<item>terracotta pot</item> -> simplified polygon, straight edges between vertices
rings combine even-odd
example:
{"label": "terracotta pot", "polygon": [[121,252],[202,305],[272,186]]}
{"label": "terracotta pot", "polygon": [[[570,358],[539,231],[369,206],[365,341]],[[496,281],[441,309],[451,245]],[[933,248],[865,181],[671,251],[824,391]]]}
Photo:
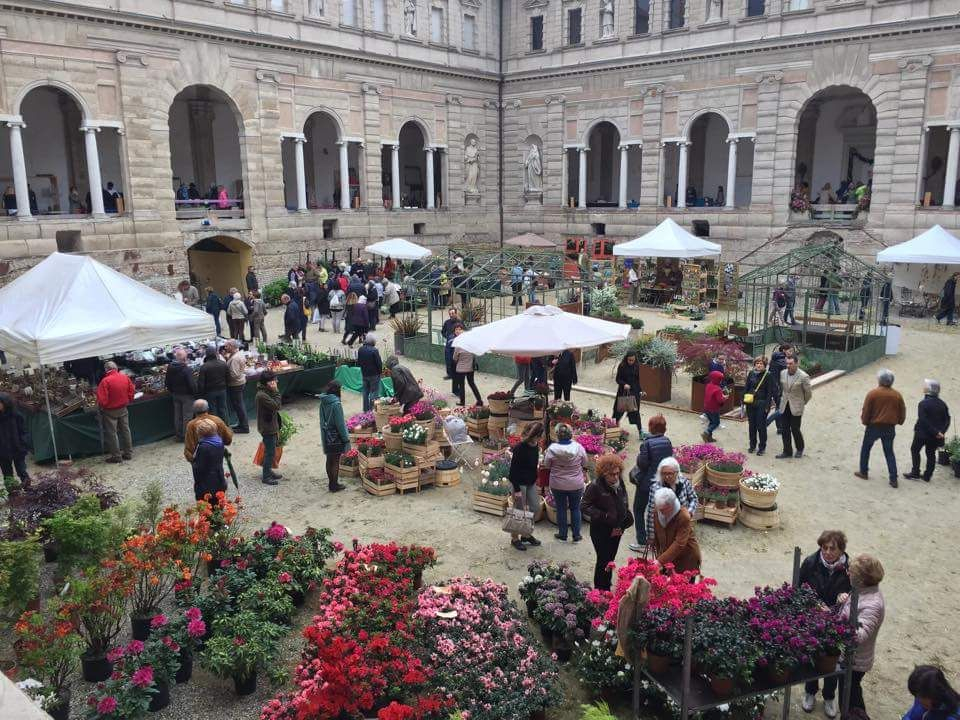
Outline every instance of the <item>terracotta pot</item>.
{"label": "terracotta pot", "polygon": [[152,695],[148,709],[151,712],[156,712],[165,708],[169,705],[170,701],[169,683],[161,681],[156,681],[155,686],[156,692]]}
{"label": "terracotta pot", "polygon": [[650,671],[655,674],[660,674],[668,671],[670,664],[670,656],[663,656],[647,652],[647,666]]}
{"label": "terracotta pot", "polygon": [[831,655],[823,654],[817,656],[815,660],[815,665],[817,672],[826,673],[835,672],[837,667],[839,655]]}
{"label": "terracotta pot", "polygon": [[672,394],[672,372],[668,369],[660,368],[656,368],[643,364],[639,364],[639,371],[640,385],[647,394],[646,400],[653,402],[666,402],[670,401]]}
{"label": "terracotta pot", "polygon": [[723,698],[731,696],[734,691],[734,682],[732,678],[717,678],[711,677],[710,682],[711,688],[715,695]]}
{"label": "terracotta pot", "polygon": [[233,677],[236,695],[240,696],[244,696],[252,694],[257,690],[257,675],[255,673],[250,676],[242,679],[236,676]]}

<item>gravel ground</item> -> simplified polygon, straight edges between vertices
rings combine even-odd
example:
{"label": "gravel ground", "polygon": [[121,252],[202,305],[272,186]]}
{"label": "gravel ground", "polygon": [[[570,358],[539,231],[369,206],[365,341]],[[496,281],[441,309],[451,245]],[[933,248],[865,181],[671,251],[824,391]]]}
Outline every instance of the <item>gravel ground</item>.
{"label": "gravel ground", "polygon": [[[794,545],[812,553],[819,531],[832,526],[846,530],[852,553],[873,552],[883,561],[887,577],[881,586],[887,601],[886,620],[880,634],[875,667],[863,681],[869,713],[876,719],[900,717],[910,703],[905,680],[915,663],[938,661],[954,672],[960,665],[954,634],[960,614],[960,599],[951,589],[957,583],[957,482],[946,468],[939,468],[930,484],[902,481],[899,490],[888,488],[879,447],[874,450],[870,481],[853,478],[862,430],[858,414],[864,393],[874,386],[878,363],[849,374],[818,389],[802,424],[809,448],[803,460],[777,461],[773,452],[749,462],[752,469],[771,472],[781,479],[781,527],[767,533],[706,523],[698,526],[705,573],[718,579],[718,593],[749,594],[756,585],[777,584],[789,579]],[[554,542],[550,525],[537,526],[544,545],[523,554],[511,548],[496,518],[474,512],[470,506],[471,478],[458,487],[383,498],[368,497],[354,480],[347,491],[332,496],[327,491],[319,440],[317,402],[301,397],[285,407],[302,429],[284,453],[281,470],[285,476],[278,487],[263,486],[251,461],[259,439],[256,434],[238,437],[233,448],[250,528],[278,519],[298,530],[310,525],[332,527],[335,538],[426,543],[437,547],[440,563],[425,577],[427,582],[461,574],[493,577],[515,590],[529,560],[535,557],[572,561],[580,577],[590,579],[594,557],[591,545]],[[881,363],[897,373],[896,386],[907,400],[908,420],[895,441],[901,473],[907,471],[909,442],[924,376],[941,380],[944,399],[959,413],[956,353],[960,346],[956,333],[926,321],[908,321],[900,354]],[[159,479],[169,502],[188,503],[192,498],[190,473],[178,443],[165,441],[136,449],[134,460],[116,467],[96,459],[80,461],[132,497],[148,482]],[[229,684],[197,670],[191,684],[172,690],[172,705],[155,717],[197,720],[250,720],[273,692],[263,687],[252,697],[237,700]],[[668,434],[675,444],[697,442],[701,426],[696,414],[667,408]],[[613,362],[582,368],[580,385],[611,390]],[[730,421],[717,433],[718,443],[729,449],[746,449],[746,425]],[[411,361],[412,371],[429,385],[449,391],[439,366]],[[573,720],[582,694],[571,680],[569,700],[549,716],[558,720]],[[610,399],[574,390],[574,403],[607,409]],[[479,374],[477,381],[483,394],[510,386],[505,379]],[[682,406],[689,400],[689,377],[675,377],[674,404]],[[648,331],[675,322],[651,311],[630,311],[646,320]],[[311,330],[310,341],[319,347],[340,348],[337,338]],[[344,402],[347,415],[361,410],[358,395],[346,392]],[[289,663],[295,663],[300,642],[295,631],[289,642]],[[278,332],[279,312],[269,315],[271,338]],[[617,559],[624,561],[630,554],[624,542]],[[645,419],[656,410],[648,405],[642,409]],[[801,712],[796,691],[792,711]],[[770,450],[778,449],[778,438],[771,437]],[[634,436],[628,452],[635,454],[637,442]],[[77,714],[84,693],[77,692]],[[617,716],[630,717],[626,707]]]}

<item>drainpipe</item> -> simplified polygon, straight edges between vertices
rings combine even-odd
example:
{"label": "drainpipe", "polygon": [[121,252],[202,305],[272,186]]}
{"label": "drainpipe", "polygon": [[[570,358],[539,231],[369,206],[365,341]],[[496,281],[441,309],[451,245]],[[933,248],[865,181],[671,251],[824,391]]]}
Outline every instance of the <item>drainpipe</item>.
{"label": "drainpipe", "polygon": [[503,95],[504,81],[503,66],[504,44],[504,0],[499,0],[498,6],[499,14],[499,26],[498,30],[499,46],[498,60],[499,64],[498,83],[498,203],[499,217],[500,247],[503,248],[504,238],[504,217],[503,194],[504,168],[504,118]]}

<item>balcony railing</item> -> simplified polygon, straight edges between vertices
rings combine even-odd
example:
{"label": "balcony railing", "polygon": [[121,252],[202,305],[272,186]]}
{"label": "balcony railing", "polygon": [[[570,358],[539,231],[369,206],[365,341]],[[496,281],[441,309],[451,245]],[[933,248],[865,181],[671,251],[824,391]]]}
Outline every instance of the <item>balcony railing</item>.
{"label": "balcony railing", "polygon": [[191,200],[176,200],[176,216],[178,220],[191,220],[209,217],[236,219],[244,217],[243,199],[229,198],[225,200],[205,200],[201,199]]}

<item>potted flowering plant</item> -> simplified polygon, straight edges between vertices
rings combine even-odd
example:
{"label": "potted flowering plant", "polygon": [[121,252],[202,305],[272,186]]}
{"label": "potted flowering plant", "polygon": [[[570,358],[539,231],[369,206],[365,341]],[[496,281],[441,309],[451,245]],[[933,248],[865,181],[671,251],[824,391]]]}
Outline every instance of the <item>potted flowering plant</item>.
{"label": "potted flowering plant", "polygon": [[737,386],[728,400],[721,409],[721,413],[731,410],[742,401],[742,383],[752,362],[751,358],[745,354],[737,342],[730,342],[714,337],[679,341],[677,351],[682,369],[692,376],[691,409],[702,413],[704,391],[711,359],[723,355],[726,376],[736,381]]}
{"label": "potted flowering plant", "polygon": [[184,610],[171,618],[167,618],[168,622],[165,628],[167,632],[179,646],[179,667],[175,675],[176,684],[182,684],[187,682],[192,678],[193,656],[199,645],[207,633],[207,627],[200,608],[193,606]]}
{"label": "potted flowering plant", "polygon": [[254,614],[261,620],[283,626],[289,626],[295,610],[292,594],[300,588],[295,582],[292,574],[286,571],[281,571],[273,578],[269,578],[257,581],[244,589],[236,596],[236,607]]}
{"label": "potted flowering plant", "polygon": [[416,418],[410,414],[404,414],[406,415],[391,417],[389,421],[389,428],[391,432],[399,434],[404,430],[415,424]]}
{"label": "potted flowering plant", "polygon": [[416,463],[415,458],[408,453],[401,451],[392,450],[385,453],[385,464],[398,469],[402,469],[415,467]]}
{"label": "potted flowering plant", "polygon": [[572,403],[567,401],[557,401],[547,406],[546,411],[548,417],[553,421],[562,421],[567,422],[576,416],[577,412],[576,406]]}
{"label": "potted flowering plant", "polygon": [[552,638],[554,650],[561,661],[569,660],[574,642],[585,637],[592,617],[586,598],[589,588],[586,584],[569,581],[565,575],[559,578],[548,579],[541,583],[535,594],[536,607],[533,617],[540,625],[544,635]]}
{"label": "potted flowering plant", "polygon": [[69,712],[70,694],[70,679],[75,671],[83,646],[83,642],[70,618],[59,612],[55,605],[46,615],[36,611],[28,611],[21,615],[14,627],[14,648],[21,668],[39,681],[43,689],[42,708],[55,718],[66,718]]}
{"label": "potted flowering plant", "polygon": [[426,444],[428,439],[428,434],[425,428],[419,424],[415,424],[403,430],[402,435],[402,440],[404,444],[417,445],[421,446]]}
{"label": "potted flowering plant", "polygon": [[569,571],[569,566],[566,562],[556,565],[544,560],[534,560],[527,566],[527,574],[521,581],[518,589],[521,597],[526,603],[528,615],[532,617],[536,604],[536,592],[545,580],[560,578],[564,572]]}
{"label": "potted flowering plant", "polygon": [[[169,705],[169,688],[180,666],[179,658],[180,646],[169,634],[162,634],[145,641],[133,640],[125,646],[119,646],[111,650],[108,656],[114,666],[114,674],[130,677],[132,683],[136,677],[138,683],[149,675],[149,686],[152,691],[149,704],[149,711],[158,711]],[[156,630],[163,632],[168,621],[165,616],[159,615],[154,618]]]}
{"label": "potted flowering plant", "polygon": [[212,673],[220,677],[233,679],[237,695],[248,695],[256,691],[258,673],[267,672],[274,683],[282,683],[284,673],[278,662],[278,645],[285,632],[281,626],[265,621],[251,610],[242,610],[231,615],[218,618],[214,621],[213,633],[201,655],[201,664]]}
{"label": "potted flowering plant", "polygon": [[413,416],[416,420],[421,421],[433,420],[435,414],[433,405],[431,403],[421,400],[412,405],[408,414]]}
{"label": "potted flowering plant", "polygon": [[746,456],[742,453],[724,451],[708,460],[706,466],[706,477],[710,483],[718,487],[731,487],[738,488],[746,460]]}
{"label": "potted flowering plant", "polygon": [[136,671],[132,676],[120,674],[96,685],[94,691],[87,696],[85,719],[90,720],[134,720],[142,717],[147,713],[153,693],[153,674],[150,668],[144,667]]}
{"label": "potted flowering plant", "polygon": [[120,633],[129,585],[124,574],[118,571],[112,564],[105,562],[102,567],[82,572],[72,577],[61,608],[64,617],[69,618],[84,642],[84,650],[81,656],[83,678],[89,682],[105,681],[112,673],[112,664],[106,653]]}
{"label": "potted flowering plant", "polygon": [[670,664],[682,658],[684,629],[682,616],[670,605],[647,610],[639,620],[635,633],[638,644],[646,648],[648,665],[651,671],[657,673],[665,672]]}
{"label": "potted flowering plant", "polygon": [[34,706],[46,713],[54,720],[69,720],[69,690],[65,698],[57,694],[54,689],[32,677],[16,682],[16,687],[30,699]]}
{"label": "potted flowering plant", "polygon": [[475,405],[468,408],[467,413],[467,417],[470,419],[479,421],[486,420],[490,417],[490,411],[488,407],[481,405]]}
{"label": "potted flowering plant", "polygon": [[357,435],[368,435],[373,433],[376,428],[375,414],[371,411],[352,415],[346,422],[347,432]]}
{"label": "potted flowering plant", "polygon": [[374,437],[362,438],[357,441],[357,448],[360,455],[368,459],[373,458],[382,457],[384,453],[384,442],[382,438]]}
{"label": "potted flowering plant", "polygon": [[509,403],[513,398],[513,394],[507,391],[497,391],[487,395],[488,405],[490,412],[499,415],[504,415],[508,413],[509,407]]}
{"label": "potted flowering plant", "polygon": [[594,639],[585,638],[574,645],[580,650],[576,661],[576,673],[579,680],[595,693],[612,700],[631,689],[633,681],[632,665],[622,657],[615,654],[618,641],[615,628],[605,623],[600,623],[596,628]]}
{"label": "potted flowering plant", "polygon": [[359,451],[355,448],[351,448],[341,454],[339,461],[339,466],[341,473],[346,477],[356,477],[359,463]]}
{"label": "potted flowering plant", "polygon": [[755,474],[747,470],[740,481],[740,491],[741,499],[751,506],[758,508],[768,508],[774,506],[781,483],[772,475],[765,473]]}

